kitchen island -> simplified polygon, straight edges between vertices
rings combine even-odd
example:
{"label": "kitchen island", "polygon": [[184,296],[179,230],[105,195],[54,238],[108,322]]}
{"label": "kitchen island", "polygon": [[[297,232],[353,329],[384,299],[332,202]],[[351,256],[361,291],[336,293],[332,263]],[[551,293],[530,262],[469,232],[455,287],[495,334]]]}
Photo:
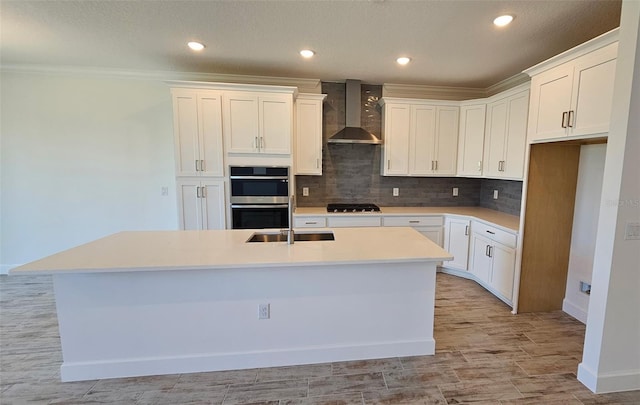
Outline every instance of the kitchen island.
{"label": "kitchen island", "polygon": [[53,278],[63,357],[61,376],[63,381],[223,370],[429,354],[435,351],[433,331],[436,262],[452,259],[447,252],[411,228],[343,228],[334,230],[335,241],[326,241],[246,243],[253,230],[126,232],[115,234],[13,269],[11,275],[51,274]]}

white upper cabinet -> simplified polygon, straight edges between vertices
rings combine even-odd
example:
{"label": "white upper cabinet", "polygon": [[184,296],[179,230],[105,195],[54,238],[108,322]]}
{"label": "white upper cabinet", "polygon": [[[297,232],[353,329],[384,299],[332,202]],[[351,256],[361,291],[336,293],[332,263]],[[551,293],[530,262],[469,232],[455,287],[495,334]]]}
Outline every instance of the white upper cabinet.
{"label": "white upper cabinet", "polygon": [[223,151],[221,105],[221,93],[214,91],[206,90],[172,89],[174,120],[174,131],[176,166],[176,176],[223,176]]}
{"label": "white upper cabinet", "polygon": [[386,176],[405,176],[409,175],[409,154],[411,118],[411,106],[407,104],[385,103],[382,120],[382,127],[384,142],[383,147],[382,174]]}
{"label": "white upper cabinet", "polygon": [[456,159],[457,153],[459,109],[458,105],[440,105],[429,101],[406,99],[383,99],[383,132],[384,142],[383,147],[382,174],[386,176],[437,176],[454,175],[456,171]]}
{"label": "white upper cabinet", "polygon": [[224,130],[228,153],[243,153],[290,154],[292,141],[293,103],[293,95],[285,94],[253,93],[248,92],[225,92],[223,98],[224,124]]}
{"label": "white upper cabinet", "polygon": [[524,172],[524,164],[525,156],[529,99],[529,90],[525,89],[508,95],[504,98],[491,102],[487,105],[483,167],[483,177],[522,180]]}
{"label": "white upper cabinet", "polygon": [[609,129],[617,53],[617,31],[612,31],[562,54],[526,71],[532,77],[531,88],[530,113],[528,127],[528,142],[548,140],[561,140],[567,137],[586,137],[606,134]]}
{"label": "white upper cabinet", "polygon": [[295,103],[295,145],[294,149],[295,163],[295,174],[300,175],[322,175],[322,147],[323,143],[322,124],[322,104],[326,95],[322,94],[299,94]]}
{"label": "white upper cabinet", "polygon": [[486,103],[470,105],[462,105],[460,108],[460,121],[458,147],[457,168],[457,176],[478,177],[482,176],[482,164],[484,147]]}

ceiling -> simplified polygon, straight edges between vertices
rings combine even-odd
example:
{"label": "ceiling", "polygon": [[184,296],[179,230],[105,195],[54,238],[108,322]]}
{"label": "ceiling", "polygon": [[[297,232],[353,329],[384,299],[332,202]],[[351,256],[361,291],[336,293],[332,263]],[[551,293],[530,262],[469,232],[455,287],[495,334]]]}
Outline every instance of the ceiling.
{"label": "ceiling", "polygon": [[[489,0],[408,1],[380,0],[358,1],[158,1],[141,0],[123,1],[2,1],[0,5],[1,61],[3,65],[44,65],[118,69],[252,75],[321,79],[327,81],[340,81],[350,78],[376,84],[387,83],[486,88],[512,76],[537,63],[618,26],[621,4],[620,0],[531,0],[511,1]],[[504,13],[514,14],[515,19],[508,27],[498,28],[492,24],[493,18]],[[200,54],[186,48],[186,41],[202,41],[207,47]],[[303,59],[297,52],[305,48],[313,49],[318,54],[310,60]],[[395,59],[402,54],[411,57],[413,62],[403,67],[396,64]]]}

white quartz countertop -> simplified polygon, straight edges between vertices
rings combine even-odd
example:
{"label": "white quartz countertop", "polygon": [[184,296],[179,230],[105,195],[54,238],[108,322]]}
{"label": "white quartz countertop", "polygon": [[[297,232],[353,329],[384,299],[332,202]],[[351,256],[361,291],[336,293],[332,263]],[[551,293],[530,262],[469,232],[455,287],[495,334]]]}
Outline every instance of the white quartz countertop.
{"label": "white quartz countertop", "polygon": [[[370,263],[390,263],[452,260],[450,254],[412,228],[339,228],[333,229],[335,241],[299,241],[292,245],[282,242],[245,243],[255,230],[172,231],[133,231],[114,234],[12,269],[8,274],[48,274],[207,269],[272,267]],[[296,231],[302,233],[321,231],[315,229]],[[277,230],[260,230],[257,232],[274,232]]]}
{"label": "white quartz countertop", "polygon": [[498,211],[480,207],[381,207],[381,212],[365,213],[328,213],[325,207],[297,207],[294,215],[299,216],[309,216],[330,215],[334,216],[355,215],[382,216],[400,216],[423,215],[454,215],[471,217],[486,222],[505,228],[505,230],[518,231],[520,218],[516,216],[508,214]]}

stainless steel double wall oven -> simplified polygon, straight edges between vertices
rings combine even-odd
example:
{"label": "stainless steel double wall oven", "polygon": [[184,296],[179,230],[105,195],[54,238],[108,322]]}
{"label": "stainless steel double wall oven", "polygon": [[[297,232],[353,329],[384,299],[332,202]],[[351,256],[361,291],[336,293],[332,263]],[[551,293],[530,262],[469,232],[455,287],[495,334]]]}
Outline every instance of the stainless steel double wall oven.
{"label": "stainless steel double wall oven", "polygon": [[231,166],[230,171],[232,228],[236,229],[288,228],[289,224],[288,217],[289,193],[289,167],[250,166]]}

